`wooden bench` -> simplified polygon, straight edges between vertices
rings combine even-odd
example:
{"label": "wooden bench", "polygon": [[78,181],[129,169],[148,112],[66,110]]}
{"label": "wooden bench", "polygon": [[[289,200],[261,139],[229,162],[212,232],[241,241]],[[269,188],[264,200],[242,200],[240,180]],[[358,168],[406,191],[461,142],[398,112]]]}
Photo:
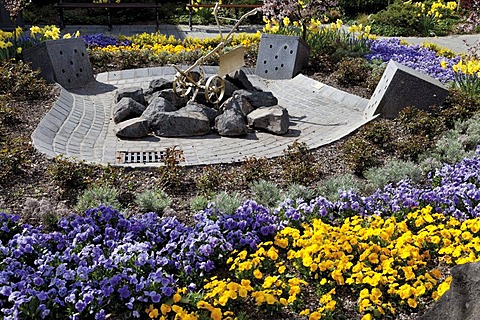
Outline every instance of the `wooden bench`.
{"label": "wooden bench", "polygon": [[108,29],[111,30],[112,28],[111,15],[111,9],[155,9],[156,17],[156,23],[157,31],[159,28],[159,9],[161,8],[161,4],[157,0],[153,3],[134,3],[122,2],[118,3],[112,2],[103,3],[83,2],[64,2],[60,0],[60,2],[54,5],[59,9],[59,24],[61,29],[65,28],[64,9],[79,9],[102,8],[107,9],[107,17]]}
{"label": "wooden bench", "polygon": [[[208,3],[195,3],[195,0],[189,0],[189,2],[186,6],[189,11],[189,23],[190,31],[192,28],[192,15],[193,15],[192,11],[196,8],[196,9],[205,8],[214,8],[216,4]],[[219,7],[222,8],[231,9],[235,9],[235,13],[237,20],[238,18],[238,9],[243,9],[241,8],[250,9],[258,8],[263,6],[263,3],[251,4],[242,4],[226,3],[224,4],[220,4]]]}

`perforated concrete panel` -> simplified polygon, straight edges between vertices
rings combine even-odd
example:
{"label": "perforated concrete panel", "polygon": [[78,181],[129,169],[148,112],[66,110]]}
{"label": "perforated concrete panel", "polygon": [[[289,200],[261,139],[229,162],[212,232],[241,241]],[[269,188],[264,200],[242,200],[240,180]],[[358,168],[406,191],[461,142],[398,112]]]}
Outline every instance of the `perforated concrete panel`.
{"label": "perforated concrete panel", "polygon": [[300,71],[304,64],[308,61],[309,49],[305,42],[301,38],[292,36],[266,34],[262,34],[259,50],[257,58],[257,62],[255,74],[266,79],[290,79],[296,76]]}
{"label": "perforated concrete panel", "polygon": [[395,118],[401,110],[406,107],[411,106],[428,111],[434,105],[438,106],[444,101],[448,93],[448,89],[439,81],[425,74],[391,60],[388,65],[365,110],[365,115],[368,119],[377,114],[387,118]]}
{"label": "perforated concrete panel", "polygon": [[48,82],[56,82],[67,89],[73,89],[82,87],[94,80],[92,67],[86,49],[85,44],[82,38],[73,38],[69,39],[53,40],[46,41],[38,45],[24,51],[23,55],[25,60],[31,62],[34,69],[41,68],[41,74]]}

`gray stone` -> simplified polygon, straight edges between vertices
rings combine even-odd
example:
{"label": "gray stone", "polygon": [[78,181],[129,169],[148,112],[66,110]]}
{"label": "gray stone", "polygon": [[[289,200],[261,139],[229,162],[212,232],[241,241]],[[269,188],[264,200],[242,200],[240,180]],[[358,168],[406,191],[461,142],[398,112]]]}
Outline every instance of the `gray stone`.
{"label": "gray stone", "polygon": [[84,40],[81,38],[70,38],[72,39],[48,40],[43,42],[28,49],[24,50],[23,55],[24,60],[32,63],[32,69],[40,68],[42,77],[50,82],[56,82],[66,89],[74,89],[83,87],[94,80],[93,71],[86,49]]}
{"label": "gray stone", "polygon": [[432,106],[442,104],[447,96],[448,90],[441,82],[425,74],[400,64],[392,60],[390,60],[384,73],[371,98],[364,112],[366,117],[370,118],[377,114],[381,114],[385,118],[395,118],[403,108],[410,106],[429,111]]}
{"label": "gray stone", "polygon": [[254,108],[266,107],[273,106],[278,104],[278,99],[271,92],[253,91],[242,90],[238,90],[234,92],[234,95],[237,94],[241,96],[244,96],[248,101]]}
{"label": "gray stone", "polygon": [[228,75],[225,76],[225,80],[227,80],[240,89],[244,89],[248,91],[257,91],[257,90],[249,80],[244,71],[240,69],[236,71],[232,77]]}
{"label": "gray stone", "polygon": [[188,102],[184,108],[182,110],[186,111],[195,112],[200,112],[206,115],[209,120],[211,125],[214,125],[215,119],[218,115],[218,111],[217,110],[204,105],[196,102]]}
{"label": "gray stone", "polygon": [[148,91],[152,93],[166,89],[172,89],[172,84],[173,82],[169,80],[162,78],[158,78],[160,79],[155,79],[150,82]]}
{"label": "gray stone", "polygon": [[130,87],[126,88],[119,89],[115,92],[114,103],[118,103],[122,98],[127,97],[131,98],[139,103],[144,105],[146,104],[143,92],[143,89],[140,87]]}
{"label": "gray stone", "polygon": [[480,306],[479,302],[480,296],[480,263],[476,262],[474,263],[468,263],[454,266],[451,271],[452,277],[450,288],[440,299],[436,301],[432,308],[417,319],[420,320],[476,320],[480,319]]}
{"label": "gray stone", "polygon": [[301,70],[303,66],[307,63],[310,51],[308,46],[301,37],[292,36],[269,34],[262,34],[257,59],[255,74],[266,79],[290,79],[297,75]]}
{"label": "gray stone", "polygon": [[243,116],[246,116],[255,109],[253,107],[244,95],[236,94],[230,98],[228,98],[222,105],[220,109],[223,110],[235,109],[240,112]]}
{"label": "gray stone", "polygon": [[150,129],[158,136],[173,137],[180,137],[204,135],[209,133],[210,129],[210,121],[203,113],[178,110],[179,111],[158,113],[157,116],[150,125]]}
{"label": "gray stone", "polygon": [[172,103],[174,107],[178,108],[177,109],[181,108],[185,106],[188,100],[188,97],[181,97],[174,93],[173,89],[166,89],[158,92],[158,96],[166,99]]}
{"label": "gray stone", "polygon": [[113,112],[113,119],[115,123],[118,123],[142,115],[146,108],[145,106],[132,99],[128,97],[123,97],[115,106]]}
{"label": "gray stone", "polygon": [[128,120],[122,122],[118,124],[115,130],[117,136],[123,138],[141,138],[147,136],[149,132],[149,128],[147,120],[140,117],[141,118],[135,118]]}
{"label": "gray stone", "polygon": [[215,126],[221,136],[239,136],[244,135],[249,131],[246,124],[245,117],[237,110],[233,108],[231,109],[225,110],[222,114],[217,117],[215,121]]}
{"label": "gray stone", "polygon": [[151,125],[157,120],[155,120],[161,113],[178,111],[177,110],[169,101],[164,98],[160,97],[157,97],[151,102],[145,110],[142,115],[143,118],[147,119],[147,120],[151,127]]}
{"label": "gray stone", "polygon": [[288,132],[289,124],[289,115],[287,110],[277,105],[278,106],[264,107],[260,108],[253,111],[248,115],[247,114],[248,125],[253,128],[267,131],[276,134],[282,135]]}
{"label": "gray stone", "polygon": [[227,99],[231,97],[235,91],[241,89],[238,87],[233,83],[227,79],[226,78],[224,79],[225,85],[225,90],[224,99]]}

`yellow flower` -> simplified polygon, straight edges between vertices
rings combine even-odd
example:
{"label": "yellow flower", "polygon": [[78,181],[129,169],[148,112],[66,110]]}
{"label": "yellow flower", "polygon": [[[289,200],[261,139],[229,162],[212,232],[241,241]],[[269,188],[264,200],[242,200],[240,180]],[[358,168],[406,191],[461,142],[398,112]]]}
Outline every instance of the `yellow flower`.
{"label": "yellow flower", "polygon": [[263,275],[262,272],[257,269],[255,270],[254,270],[253,274],[255,278],[260,279],[264,276]]}
{"label": "yellow flower", "polygon": [[33,36],[36,34],[40,33],[41,31],[40,27],[36,26],[32,26],[30,29],[30,33],[32,37]]}
{"label": "yellow flower", "polygon": [[363,320],[371,320],[373,319],[371,314],[366,314],[360,319]]}
{"label": "yellow flower", "polygon": [[416,308],[417,306],[417,301],[415,299],[411,298],[409,298],[408,301],[408,305],[412,308]]}
{"label": "yellow flower", "polygon": [[63,35],[63,39],[70,39],[71,37],[70,33],[65,33],[67,34]]}
{"label": "yellow flower", "polygon": [[161,307],[161,311],[163,315],[164,315],[168,314],[171,310],[171,307],[170,306],[166,304],[162,304]]}
{"label": "yellow flower", "polygon": [[284,17],[286,18],[283,18],[283,22],[284,26],[289,26],[290,24],[290,19],[288,17]]}

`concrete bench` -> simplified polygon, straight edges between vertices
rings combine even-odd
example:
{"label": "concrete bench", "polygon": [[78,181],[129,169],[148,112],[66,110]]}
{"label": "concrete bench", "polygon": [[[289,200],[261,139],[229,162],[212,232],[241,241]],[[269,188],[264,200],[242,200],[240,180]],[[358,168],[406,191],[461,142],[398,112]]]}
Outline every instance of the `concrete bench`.
{"label": "concrete bench", "polygon": [[156,17],[156,26],[158,31],[159,25],[159,9],[161,8],[161,4],[157,1],[150,3],[133,3],[123,2],[119,3],[111,2],[104,3],[82,2],[64,2],[60,0],[60,2],[54,5],[59,9],[59,24],[61,29],[65,28],[64,9],[79,9],[102,8],[107,9],[107,21],[109,30],[113,29],[112,28],[111,15],[111,9],[155,9]]}
{"label": "concrete bench", "polygon": [[[189,2],[186,6],[189,11],[189,23],[190,31],[192,28],[192,21],[193,9],[198,8],[196,9],[205,8],[214,8],[216,4],[208,3],[197,3],[196,4],[194,0],[189,0]],[[241,8],[250,9],[258,8],[263,6],[263,3],[251,4],[240,4],[230,3],[226,3],[224,4],[220,4],[219,7],[222,8],[231,9],[235,9],[236,18],[238,19],[238,9],[243,9]]]}

